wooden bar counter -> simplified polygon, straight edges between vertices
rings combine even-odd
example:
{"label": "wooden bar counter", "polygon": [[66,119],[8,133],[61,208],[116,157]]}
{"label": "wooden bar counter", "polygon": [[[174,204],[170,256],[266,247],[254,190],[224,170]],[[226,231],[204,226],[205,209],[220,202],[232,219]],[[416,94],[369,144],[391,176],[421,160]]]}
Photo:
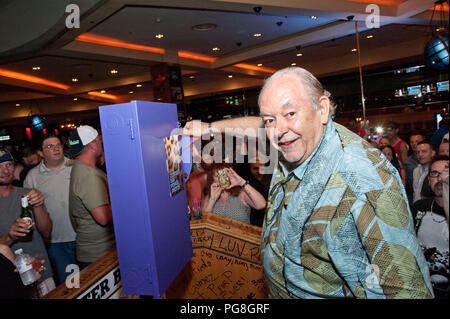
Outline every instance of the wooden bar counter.
{"label": "wooden bar counter", "polygon": [[[264,277],[261,265],[259,243],[260,245],[261,228],[230,219],[213,213],[204,213],[202,219],[190,221],[191,228],[193,251],[193,256],[189,262],[166,291],[165,298],[189,299],[249,299],[256,299],[267,298],[267,291],[264,284]],[[69,288],[63,283],[45,297],[51,299],[65,299],[82,298],[95,299],[118,298],[135,298],[139,296],[130,296],[122,294],[118,260],[116,251],[113,250],[80,272],[80,283],[79,288]]]}

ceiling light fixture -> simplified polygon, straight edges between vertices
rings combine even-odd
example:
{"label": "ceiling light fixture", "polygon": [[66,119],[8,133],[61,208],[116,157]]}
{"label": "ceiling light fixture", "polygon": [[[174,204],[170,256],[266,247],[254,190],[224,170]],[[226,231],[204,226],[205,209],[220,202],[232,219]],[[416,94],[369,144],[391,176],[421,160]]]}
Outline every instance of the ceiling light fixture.
{"label": "ceiling light fixture", "polygon": [[207,31],[215,29],[217,26],[216,24],[210,23],[206,23],[202,24],[194,25],[192,28],[192,30],[197,31]]}
{"label": "ceiling light fixture", "polygon": [[256,33],[252,36],[256,37],[260,37],[263,35],[260,33]]}
{"label": "ceiling light fixture", "polygon": [[159,39],[160,39],[164,37],[164,35],[162,34],[158,34],[154,36]]}
{"label": "ceiling light fixture", "polygon": [[366,38],[369,39],[373,38],[375,36],[371,35],[367,35]]}
{"label": "ceiling light fixture", "polygon": [[300,57],[304,54],[300,53],[297,53],[296,56],[298,57]]}
{"label": "ceiling light fixture", "polygon": [[233,75],[229,74],[228,77],[229,78],[233,78]]}
{"label": "ceiling light fixture", "polygon": [[20,107],[20,103],[19,103],[14,104],[18,107],[19,105]]}
{"label": "ceiling light fixture", "polygon": [[77,98],[73,98],[74,101],[77,101],[79,99]]}
{"label": "ceiling light fixture", "polygon": [[40,67],[39,66],[35,66],[31,68],[34,70],[40,70]]}
{"label": "ceiling light fixture", "polygon": [[72,82],[78,82],[78,78],[72,78]]}
{"label": "ceiling light fixture", "polygon": [[294,66],[298,65],[294,62],[295,63],[291,63],[291,66]]}
{"label": "ceiling light fixture", "polygon": [[309,17],[313,20],[316,20],[317,18],[318,17],[313,15]]}
{"label": "ceiling light fixture", "polygon": [[117,74],[118,72],[118,71],[114,69],[109,71],[111,72],[109,73],[113,74]]}
{"label": "ceiling light fixture", "polygon": [[256,65],[259,67],[264,66],[262,65],[264,64],[260,63]]}
{"label": "ceiling light fixture", "polygon": [[103,94],[107,92],[105,90],[101,90],[101,91],[99,92]]}
{"label": "ceiling light fixture", "polygon": [[129,94],[133,94],[135,92],[133,91],[129,91]]}
{"label": "ceiling light fixture", "polygon": [[358,50],[355,48],[354,48],[350,51],[355,52]]}
{"label": "ceiling light fixture", "polygon": [[215,47],[211,49],[214,51],[218,51],[221,49],[219,47]]}
{"label": "ceiling light fixture", "polygon": [[137,84],[136,87],[140,88],[141,86],[142,88],[142,84]]}

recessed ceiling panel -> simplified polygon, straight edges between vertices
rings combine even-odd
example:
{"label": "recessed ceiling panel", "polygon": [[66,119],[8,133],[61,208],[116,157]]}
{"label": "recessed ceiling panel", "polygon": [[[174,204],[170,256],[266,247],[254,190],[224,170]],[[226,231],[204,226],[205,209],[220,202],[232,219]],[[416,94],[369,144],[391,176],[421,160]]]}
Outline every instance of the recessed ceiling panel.
{"label": "recessed ceiling panel", "polygon": [[212,11],[204,10],[189,10],[142,7],[126,7],[89,31],[89,33],[118,39],[131,43],[145,45],[178,51],[182,50],[195,52],[212,56],[220,56],[241,49],[249,47],[292,34],[329,23],[335,20],[318,17],[279,15],[271,15],[265,14]]}

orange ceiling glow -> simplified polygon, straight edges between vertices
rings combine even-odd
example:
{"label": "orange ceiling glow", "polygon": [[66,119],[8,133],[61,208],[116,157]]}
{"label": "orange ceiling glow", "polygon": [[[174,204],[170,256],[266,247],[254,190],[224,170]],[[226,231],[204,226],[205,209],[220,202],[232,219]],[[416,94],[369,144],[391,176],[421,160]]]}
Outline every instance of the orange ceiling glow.
{"label": "orange ceiling glow", "polygon": [[271,74],[276,72],[276,70],[274,69],[263,67],[259,67],[254,65],[242,63],[237,63],[239,64],[235,64],[232,66],[244,69],[252,70],[267,73],[271,73]]}
{"label": "orange ceiling glow", "polygon": [[373,4],[391,6],[397,6],[401,4],[407,0],[347,0],[347,2],[353,2],[362,3]]}
{"label": "orange ceiling glow", "polygon": [[83,34],[74,39],[77,41],[85,42],[102,45],[107,46],[123,48],[134,50],[154,53],[159,54],[165,54],[165,50],[161,48],[147,46],[129,43],[117,39],[106,37],[100,36],[92,34]]}
{"label": "orange ceiling glow", "polygon": [[33,83],[56,88],[64,90],[68,90],[70,87],[66,85],[60,83],[54,82],[38,77],[25,74],[17,72],[4,69],[0,69],[0,76],[2,76],[19,80]]}
{"label": "orange ceiling glow", "polygon": [[449,12],[449,4],[447,3],[442,3],[444,4],[439,4],[434,7],[429,9],[429,10],[433,10],[440,11]]}
{"label": "orange ceiling glow", "polygon": [[90,95],[109,99],[114,100],[118,99],[118,97],[110,94],[107,94],[95,91],[88,92],[89,96]]}
{"label": "orange ceiling glow", "polygon": [[187,51],[178,51],[178,56],[184,58],[201,61],[208,62],[212,63],[212,62],[216,61],[216,58],[200,54]]}

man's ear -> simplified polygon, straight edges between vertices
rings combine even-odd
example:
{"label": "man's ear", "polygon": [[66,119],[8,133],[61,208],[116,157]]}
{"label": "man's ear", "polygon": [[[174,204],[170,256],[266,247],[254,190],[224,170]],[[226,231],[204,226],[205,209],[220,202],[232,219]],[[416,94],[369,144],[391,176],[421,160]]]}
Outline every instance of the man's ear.
{"label": "man's ear", "polygon": [[38,155],[42,158],[40,159],[44,158],[44,156],[43,151],[39,150],[37,151]]}
{"label": "man's ear", "polygon": [[321,120],[321,124],[325,125],[328,123],[330,111],[330,103],[331,105],[329,98],[326,96],[324,95],[320,97],[319,102],[319,109]]}

